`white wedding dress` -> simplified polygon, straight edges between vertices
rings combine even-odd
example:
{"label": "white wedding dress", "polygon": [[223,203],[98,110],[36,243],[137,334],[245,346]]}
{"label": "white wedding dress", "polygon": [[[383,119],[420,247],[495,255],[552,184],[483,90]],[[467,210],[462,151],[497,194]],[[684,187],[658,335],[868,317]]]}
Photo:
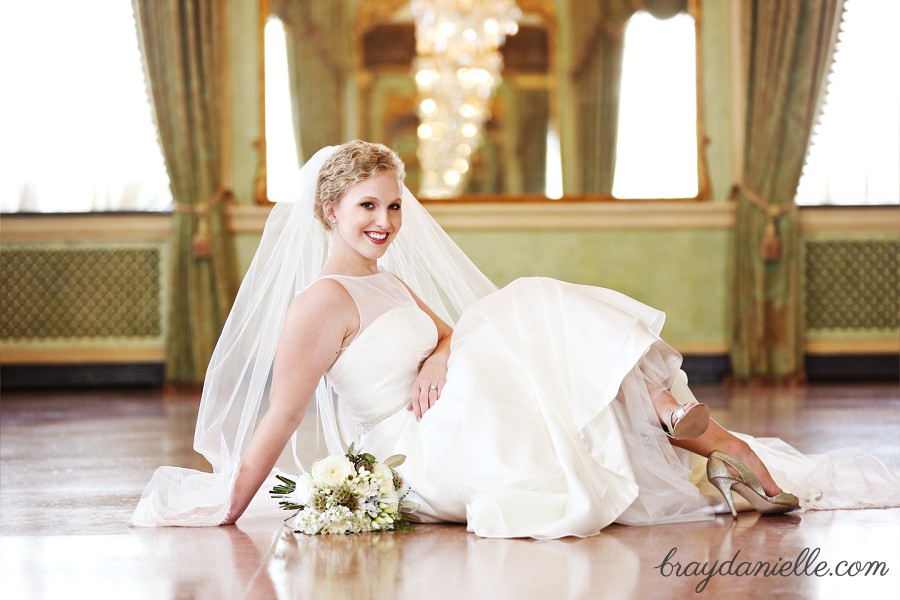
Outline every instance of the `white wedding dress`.
{"label": "white wedding dress", "polygon": [[[447,380],[439,401],[418,421],[406,407],[419,366],[438,342],[435,326],[393,274],[384,271],[367,277],[328,276],[342,284],[359,307],[361,328],[326,375],[337,395],[342,425],[364,450],[382,458],[399,453],[408,456],[401,470],[424,521],[467,522],[469,530],[481,536],[549,538],[592,535],[612,522],[637,524],[706,519],[724,507],[720,497],[703,496],[691,479],[690,454],[670,446],[652,410],[645,381],[671,389],[681,402],[692,399],[680,369],[681,356],[658,338],[664,314],[614,291],[542,278],[521,279],[473,304],[464,314],[454,329]],[[825,508],[897,505],[900,480],[875,458],[850,451],[833,456],[805,456],[778,440],[758,440],[744,436],[761,456],[781,486],[801,496],[807,507]]]}
{"label": "white wedding dress", "polygon": [[[280,456],[273,472],[241,519],[268,518],[277,527],[285,516],[268,494],[278,472],[292,477],[326,454],[342,452],[351,442],[382,459],[399,452],[408,457],[401,469],[424,520],[464,522],[478,535],[552,537],[593,535],[611,522],[642,524],[710,518],[725,505],[711,486],[701,494],[704,460],[669,445],[650,404],[646,383],[667,388],[682,403],[693,399],[680,366],[681,356],[659,339],[664,314],[614,291],[539,278],[521,279],[497,291],[403,185],[403,227],[380,261],[388,270],[366,277],[329,276],[343,285],[359,307],[360,329],[319,384],[309,413]],[[329,254],[330,235],[313,216],[319,170],[339,148],[327,146],[311,157],[299,171],[296,202],[275,204],[209,364],[195,431],[194,448],[212,465],[212,473],[170,466],[159,467],[145,488],[130,523],[137,526],[211,526],[221,524],[229,513],[231,491],[246,448],[267,409],[274,357],[284,317],[294,296],[317,280]],[[809,508],[897,506],[900,501],[900,479],[873,456],[851,449],[812,457],[801,454],[780,440],[744,437],[762,459],[777,482]],[[393,273],[398,273],[441,318],[455,325],[446,384],[437,403],[418,422],[406,406],[420,364],[437,344],[436,327]]]}

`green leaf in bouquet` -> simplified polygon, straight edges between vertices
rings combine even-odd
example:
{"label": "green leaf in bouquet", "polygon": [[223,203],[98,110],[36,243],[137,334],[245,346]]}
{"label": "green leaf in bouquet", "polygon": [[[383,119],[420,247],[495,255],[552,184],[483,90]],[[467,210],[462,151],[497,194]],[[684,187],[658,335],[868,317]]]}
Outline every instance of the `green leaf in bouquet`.
{"label": "green leaf in bouquet", "polygon": [[374,464],[378,461],[377,460],[374,456],[368,453],[362,453],[359,457],[360,459],[365,460]]}
{"label": "green leaf in bouquet", "polygon": [[280,475],[276,475],[275,477],[285,485],[275,485],[269,492],[273,498],[281,498],[294,492],[296,488],[296,483],[292,480]]}
{"label": "green leaf in bouquet", "polygon": [[406,459],[405,455],[401,454],[397,454],[389,457],[383,461],[383,464],[391,468],[395,468],[398,467],[404,463]]}
{"label": "green leaf in bouquet", "polygon": [[292,489],[296,487],[296,485],[295,481],[281,475],[276,475],[276,478],[280,481],[286,485],[291,487]]}

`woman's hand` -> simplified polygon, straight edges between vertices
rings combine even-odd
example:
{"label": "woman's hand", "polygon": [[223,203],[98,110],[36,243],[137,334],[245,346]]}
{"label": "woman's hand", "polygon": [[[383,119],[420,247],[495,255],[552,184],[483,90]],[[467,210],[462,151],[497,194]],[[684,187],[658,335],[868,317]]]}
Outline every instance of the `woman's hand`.
{"label": "woman's hand", "polygon": [[410,403],[407,409],[413,412],[418,421],[426,413],[441,396],[446,380],[451,341],[453,330],[442,320],[404,283],[413,298],[421,310],[433,320],[437,333],[437,343],[432,353],[423,363],[412,387]]}
{"label": "woman's hand", "polygon": [[408,410],[412,410],[418,421],[439,399],[446,381],[447,367],[447,357],[443,354],[434,354],[424,362],[412,387],[411,398]]}

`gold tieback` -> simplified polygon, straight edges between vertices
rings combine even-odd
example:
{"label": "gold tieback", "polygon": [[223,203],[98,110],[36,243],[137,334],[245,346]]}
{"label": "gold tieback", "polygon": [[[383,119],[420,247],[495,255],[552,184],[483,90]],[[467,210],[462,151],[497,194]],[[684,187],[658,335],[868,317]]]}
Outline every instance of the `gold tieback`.
{"label": "gold tieback", "polygon": [[779,204],[775,204],[767,202],[752,190],[746,187],[736,186],[732,189],[732,197],[736,199],[737,195],[742,192],[751,204],[758,209],[765,215],[766,223],[762,240],[760,246],[760,253],[763,260],[767,262],[777,262],[781,259],[782,247],[777,228],[777,220],[789,213],[795,206],[794,202],[790,201]]}
{"label": "gold tieback", "polygon": [[228,188],[220,187],[208,197],[205,201],[194,204],[176,203],[174,209],[174,213],[191,214],[197,216],[197,228],[192,237],[192,255],[196,258],[210,258],[212,250],[211,246],[210,223],[212,210],[216,205],[229,203],[233,198],[232,192]]}

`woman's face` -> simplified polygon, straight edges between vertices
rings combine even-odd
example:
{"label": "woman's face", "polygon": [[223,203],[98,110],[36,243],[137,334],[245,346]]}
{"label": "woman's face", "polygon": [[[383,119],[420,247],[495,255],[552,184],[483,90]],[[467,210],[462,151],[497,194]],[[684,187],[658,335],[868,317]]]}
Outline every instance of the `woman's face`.
{"label": "woman's face", "polygon": [[382,172],[382,173],[350,187],[338,203],[334,204],[326,201],[323,205],[326,217],[331,221],[337,220],[332,226],[335,237],[339,244],[368,259],[375,260],[382,257],[400,229],[402,224],[401,197],[401,188],[395,172]]}

